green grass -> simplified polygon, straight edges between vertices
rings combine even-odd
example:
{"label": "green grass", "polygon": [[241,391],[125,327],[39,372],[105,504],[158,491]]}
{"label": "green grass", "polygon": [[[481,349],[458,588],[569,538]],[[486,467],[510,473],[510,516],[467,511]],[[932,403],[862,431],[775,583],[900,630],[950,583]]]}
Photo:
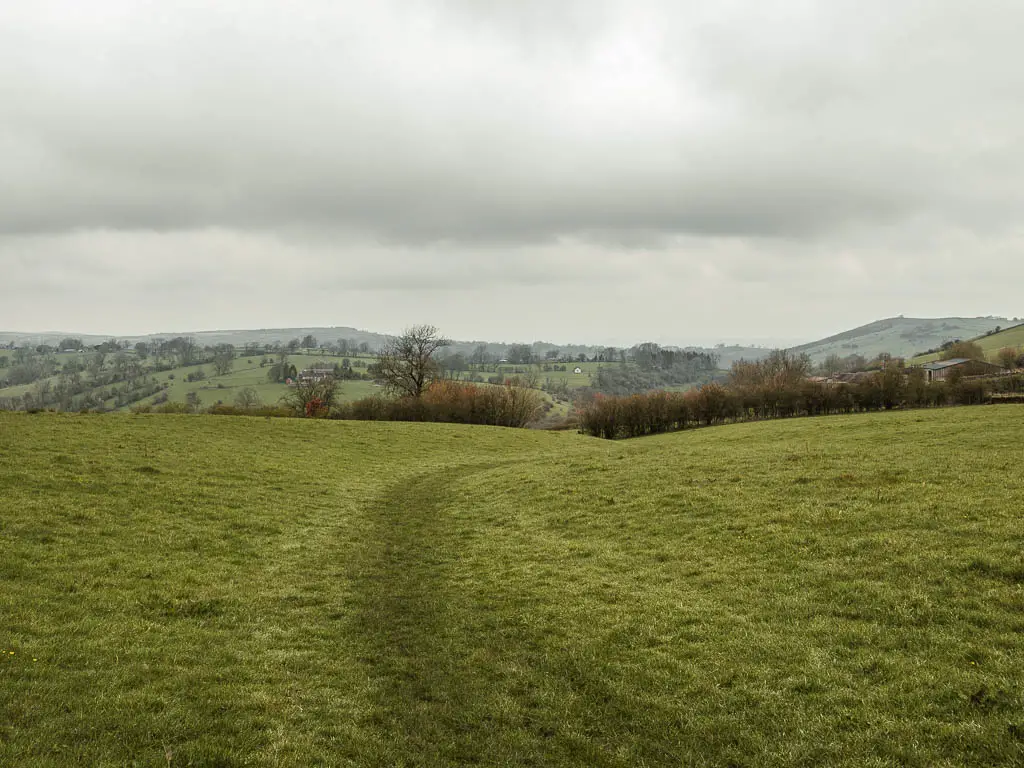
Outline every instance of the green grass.
{"label": "green grass", "polygon": [[234,765],[937,766],[1024,765],[1024,579],[1021,452],[1024,406],[994,406],[743,424],[623,442],[605,442],[576,435],[457,426],[173,416],[0,414],[0,766],[129,765],[188,765]]}
{"label": "green grass", "polygon": [[[239,391],[247,387],[255,390],[263,403],[269,405],[275,404],[290,391],[286,384],[269,382],[267,376],[270,368],[260,367],[261,357],[241,357],[235,359],[233,371],[218,377],[212,364],[184,367],[154,374],[159,382],[168,382],[171,386],[166,390],[170,402],[185,402],[188,393],[196,392],[203,408],[211,406],[219,401],[230,405]],[[340,382],[340,402],[348,402],[381,393],[381,389],[369,381],[352,380]],[[295,365],[299,371],[314,365],[332,365],[343,359],[338,356],[297,354],[289,356],[289,363]],[[206,374],[207,378],[201,381],[189,382],[185,380],[188,374],[196,372],[200,367]],[[150,397],[140,402],[152,403],[155,397]],[[135,403],[120,409],[124,411],[131,410]],[[364,361],[376,359],[363,357]]]}
{"label": "green grass", "polygon": [[[1006,347],[1020,348],[1024,347],[1024,324],[1020,324],[988,336],[977,337],[971,340],[977,342],[984,352],[990,362],[997,362],[996,357],[999,351]],[[941,357],[938,352],[926,355],[920,355],[912,359],[911,364],[918,365],[937,360]]]}
{"label": "green grass", "polygon": [[[203,407],[208,407],[220,401],[231,405],[239,389],[253,387],[265,404],[274,404],[289,392],[287,385],[271,383],[267,379],[268,368],[260,368],[261,357],[236,357],[233,372],[223,376],[215,376],[213,364],[186,366],[158,372],[151,370],[152,357],[146,361],[145,377],[170,384],[167,394],[171,402],[184,402],[188,394],[194,392],[198,394]],[[340,356],[305,353],[289,354],[289,362],[300,370],[317,364],[332,365],[343,360]],[[380,392],[370,381],[349,381],[342,384],[341,401],[357,400]],[[55,375],[30,384],[0,388],[0,398],[19,398],[29,392],[35,392],[45,381],[55,387],[59,377]],[[62,353],[53,356],[62,365],[74,358],[88,363],[94,354]],[[185,377],[202,368],[209,378],[199,382],[186,382]],[[376,357],[349,355],[348,359],[369,364],[375,361]],[[114,356],[108,353],[106,367],[110,369]],[[106,407],[115,408],[115,399],[106,400]],[[132,403],[118,410],[129,411],[136,403]],[[151,396],[139,402],[152,403],[155,397]]]}
{"label": "green grass", "polygon": [[[510,377],[524,374],[516,374],[515,370],[526,371],[537,377],[538,387],[549,382],[553,384],[567,384],[570,389],[589,387],[593,382],[599,369],[603,367],[617,367],[620,363],[569,362],[550,364],[566,367],[566,371],[543,371],[544,363],[532,364],[513,364],[509,363],[481,366],[471,365],[472,372],[481,374],[485,379],[492,376],[499,375]],[[580,374],[573,373],[578,366],[581,370]]]}

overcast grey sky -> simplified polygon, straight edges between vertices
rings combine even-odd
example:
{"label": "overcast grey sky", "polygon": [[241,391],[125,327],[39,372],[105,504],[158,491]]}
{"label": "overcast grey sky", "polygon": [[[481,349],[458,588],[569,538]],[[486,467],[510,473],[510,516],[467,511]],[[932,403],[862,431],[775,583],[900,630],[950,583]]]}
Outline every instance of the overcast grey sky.
{"label": "overcast grey sky", "polygon": [[810,339],[890,315],[1024,315],[1024,56],[1019,40],[1024,14],[1021,0],[710,0],[706,2],[623,0],[373,0],[274,0],[35,0],[0,5],[0,330],[71,330],[112,334],[297,325],[349,325],[387,332],[430,321],[454,337],[627,343],[644,339],[681,343],[737,339]]}

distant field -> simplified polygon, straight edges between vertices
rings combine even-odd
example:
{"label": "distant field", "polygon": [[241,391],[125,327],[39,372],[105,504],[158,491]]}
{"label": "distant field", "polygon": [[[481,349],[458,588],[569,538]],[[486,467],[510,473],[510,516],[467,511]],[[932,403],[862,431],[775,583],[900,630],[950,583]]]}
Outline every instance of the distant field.
{"label": "distant field", "polygon": [[[207,408],[220,403],[231,404],[241,389],[252,388],[264,404],[275,404],[290,391],[288,385],[268,381],[269,367],[261,367],[262,356],[248,357],[240,356],[235,358],[232,372],[217,377],[213,363],[177,367],[163,371],[146,370],[145,379],[155,378],[158,383],[168,385],[165,391],[169,402],[184,402],[191,393],[197,394],[201,407]],[[528,370],[536,375],[538,388],[550,383],[566,382],[571,389],[590,386],[593,373],[603,364],[580,363],[571,365],[568,372],[544,372],[542,366],[474,366],[472,371],[487,377],[500,373],[505,376],[515,376],[515,370]],[[383,393],[382,389],[373,382],[364,380],[340,381],[340,402],[348,402]],[[315,353],[298,353],[287,356],[290,363],[300,370],[319,364],[331,366],[342,361],[343,356]],[[59,379],[56,375],[30,384],[0,388],[0,398],[19,398],[26,393],[35,392],[44,382],[55,387]],[[126,412],[138,405],[152,404],[164,392],[119,406],[113,397],[105,401],[106,408]],[[372,355],[346,355],[355,365],[357,372],[364,373],[377,358]],[[74,354],[55,355],[61,365],[78,356]],[[186,377],[201,371],[206,375],[202,380],[189,382]],[[558,413],[565,416],[566,406],[556,404]],[[571,372],[578,364],[585,372],[579,375]],[[107,355],[107,370],[111,366],[114,355]],[[80,359],[91,360],[93,353],[89,353]],[[551,395],[544,394],[547,400],[552,401]],[[274,355],[265,355],[270,360]]]}
{"label": "distant field", "polygon": [[[170,385],[167,392],[170,402],[184,402],[188,393],[197,392],[203,406],[207,407],[218,402],[231,403],[239,390],[246,387],[254,388],[264,403],[274,404],[289,391],[287,385],[268,382],[268,369],[260,366],[261,357],[236,357],[233,372],[224,376],[216,376],[213,364],[185,366],[163,371],[146,371],[145,376]],[[333,365],[344,359],[340,356],[300,353],[289,355],[289,362],[300,370],[318,364]],[[359,399],[378,392],[379,388],[367,381],[344,382],[341,388],[342,401]],[[39,386],[48,382],[52,387],[58,383],[56,375],[29,384],[0,388],[0,399],[20,397],[26,393],[36,391]],[[95,354],[64,353],[53,356],[60,366],[76,358],[87,363]],[[199,370],[203,370],[207,378],[199,382],[186,382],[186,376]],[[375,361],[376,357],[349,355],[350,360],[368,364]],[[115,355],[107,354],[106,368],[110,368]],[[138,402],[151,403],[155,396],[150,396]],[[126,411],[137,403],[132,403],[119,409]],[[107,407],[115,407],[114,400],[108,400]],[[134,357],[134,351],[125,351],[129,357]],[[4,370],[0,368],[0,378],[4,378]],[[152,357],[145,364],[152,365]]]}
{"label": "distant field", "polygon": [[[0,398],[10,398],[19,397],[27,392],[32,391],[41,381],[48,381],[52,384],[56,383],[57,377],[53,376],[29,384],[19,385],[8,387],[0,387]],[[56,353],[53,356],[57,363],[62,366],[69,361],[76,359],[86,359],[88,355],[75,353]],[[9,360],[8,367],[13,367],[13,350],[0,350],[0,356],[8,357]],[[0,368],[0,380],[6,379],[5,375],[7,368]]]}
{"label": "distant field", "polygon": [[[188,393],[196,391],[204,408],[220,402],[231,404],[239,391],[248,387],[254,389],[265,404],[275,404],[290,391],[287,385],[268,381],[269,368],[260,367],[261,357],[242,357],[235,360],[233,372],[223,376],[216,376],[212,364],[180,368],[156,374],[158,381],[169,381],[168,398],[171,402],[184,402]],[[371,381],[353,380],[340,382],[341,401],[357,400],[381,392]],[[331,365],[340,362],[342,358],[331,356],[298,354],[289,356],[289,362],[299,370],[318,364]],[[201,367],[207,375],[206,379],[196,382],[186,382],[186,376]],[[357,358],[350,355],[349,360],[359,359],[363,362],[372,362],[375,358]],[[141,402],[153,402],[152,396]],[[121,410],[130,410],[130,405]]]}
{"label": "distant field", "polygon": [[767,766],[987,766],[1024,764],[1024,557],[1022,406],[996,406],[742,424],[625,442],[600,441],[572,434],[457,426],[182,416],[2,414],[0,422],[0,765],[11,768],[73,765],[222,766],[390,765]]}
{"label": "distant field", "polygon": [[[999,351],[1005,347],[1024,348],[1024,323],[991,335],[972,339],[979,344],[986,354],[989,360],[995,362],[995,357]],[[912,361],[913,364],[921,364],[939,359],[940,355],[937,353],[915,357]]]}
{"label": "distant field", "polygon": [[[565,371],[544,371],[545,363],[533,364],[504,364],[480,366],[471,364],[471,372],[478,373],[486,378],[497,375],[508,377],[527,374],[536,376],[539,387],[547,383],[558,384],[566,384],[571,390],[591,386],[594,382],[597,371],[604,367],[619,367],[621,363],[572,362],[570,363],[549,363],[550,366],[566,367]],[[577,367],[581,369],[581,374],[574,373]]]}

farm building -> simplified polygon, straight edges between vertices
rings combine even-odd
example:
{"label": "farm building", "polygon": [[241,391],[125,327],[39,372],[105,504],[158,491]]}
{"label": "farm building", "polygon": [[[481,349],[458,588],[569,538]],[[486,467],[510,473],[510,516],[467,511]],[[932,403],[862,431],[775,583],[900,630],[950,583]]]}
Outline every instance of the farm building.
{"label": "farm building", "polygon": [[574,370],[574,374],[582,374],[582,368],[578,367],[577,366]]}
{"label": "farm building", "polygon": [[335,372],[333,366],[329,367],[323,366],[315,366],[311,368],[303,370],[298,376],[298,381],[321,381],[335,377]]}
{"label": "farm building", "polygon": [[1002,370],[999,366],[982,361],[962,358],[955,358],[950,360],[932,362],[923,364],[921,367],[925,374],[927,381],[934,381],[945,380],[955,370],[959,370],[964,376],[972,376],[998,373]]}

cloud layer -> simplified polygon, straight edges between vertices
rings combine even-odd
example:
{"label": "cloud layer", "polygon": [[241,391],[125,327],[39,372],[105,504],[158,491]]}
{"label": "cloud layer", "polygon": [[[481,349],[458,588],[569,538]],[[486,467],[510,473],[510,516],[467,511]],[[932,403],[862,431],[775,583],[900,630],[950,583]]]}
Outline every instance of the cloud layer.
{"label": "cloud layer", "polygon": [[[1015,33],[1024,23],[1024,5],[1010,1],[793,2],[478,2],[466,0],[407,2],[148,2],[101,0],[89,4],[44,1],[0,7],[0,168],[4,169],[0,198],[0,327],[83,327],[102,317],[109,331],[252,324],[261,315],[264,285],[286,291],[291,310],[260,323],[402,324],[451,312],[455,335],[708,338],[716,326],[721,336],[813,336],[885,314],[1018,314],[1008,280],[1020,276],[1024,112],[1024,67]],[[304,296],[345,296],[330,319],[304,305]],[[505,295],[522,316],[499,321],[488,312]],[[89,296],[65,288],[96,283]],[[709,317],[701,296],[716,295]],[[548,294],[565,297],[556,311]]]}

